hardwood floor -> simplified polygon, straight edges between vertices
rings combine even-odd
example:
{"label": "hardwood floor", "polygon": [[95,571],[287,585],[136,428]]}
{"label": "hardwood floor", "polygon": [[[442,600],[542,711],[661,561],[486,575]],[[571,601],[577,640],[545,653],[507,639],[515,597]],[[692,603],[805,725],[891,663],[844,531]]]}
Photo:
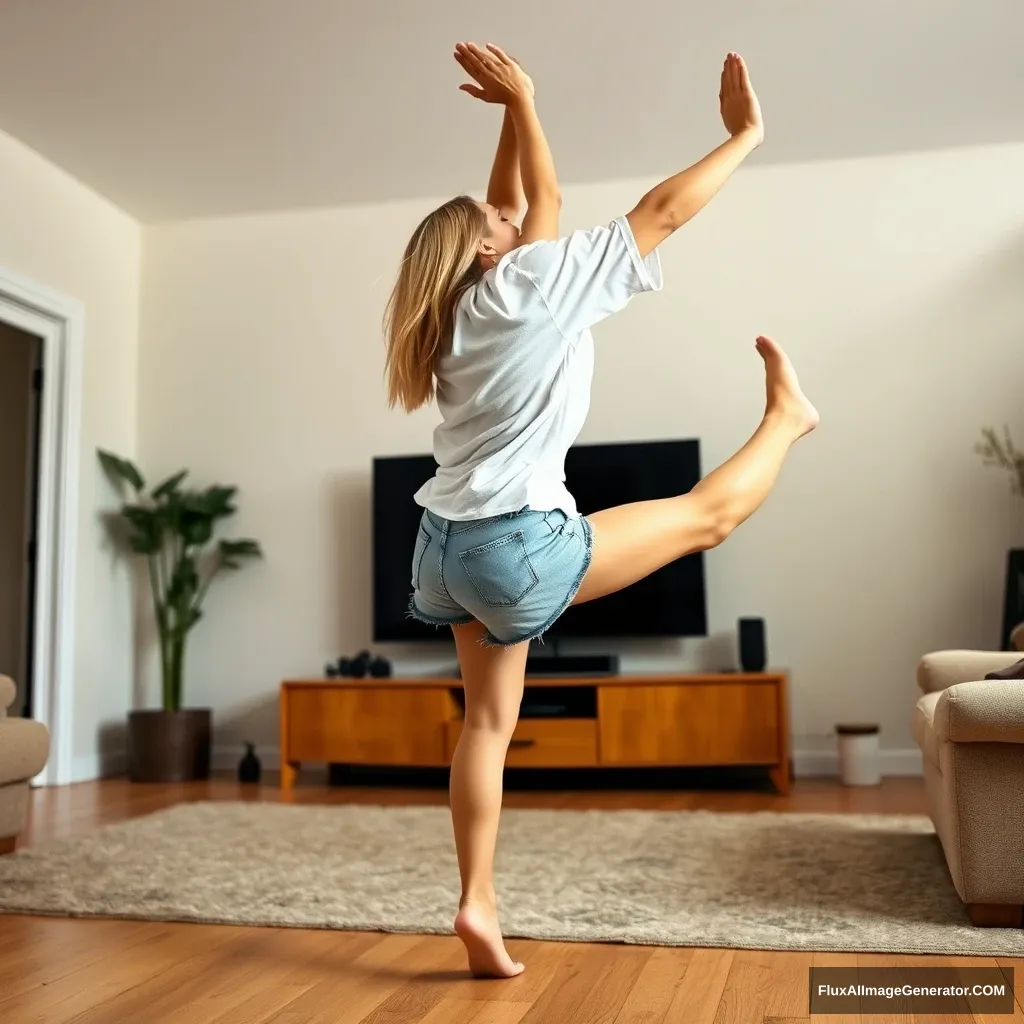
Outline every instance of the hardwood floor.
{"label": "hardwood floor", "polygon": [[[1011,967],[1021,963],[1014,959],[875,956],[642,947],[509,941],[511,955],[526,962],[527,972],[512,981],[474,981],[466,976],[456,938],[116,921],[0,916],[0,1020],[5,1024],[437,1024],[793,1024],[808,1021],[808,967],[813,966],[966,964]],[[506,806],[924,813],[924,796],[919,779],[891,779],[875,790],[848,790],[830,782],[797,781],[788,797],[739,791],[685,792],[507,792]],[[22,840],[28,845],[70,835],[183,802],[199,800],[280,800],[276,786],[241,787],[228,778],[177,786],[135,786],[118,779],[33,793],[30,828]],[[295,790],[294,801],[314,803],[445,803],[444,790],[356,786],[337,788],[306,784]],[[939,1024],[987,1024],[1024,1019],[1019,993],[1014,1015],[959,1014],[916,1018]],[[866,1016],[813,1017],[814,1022],[913,1021],[911,1015]]]}

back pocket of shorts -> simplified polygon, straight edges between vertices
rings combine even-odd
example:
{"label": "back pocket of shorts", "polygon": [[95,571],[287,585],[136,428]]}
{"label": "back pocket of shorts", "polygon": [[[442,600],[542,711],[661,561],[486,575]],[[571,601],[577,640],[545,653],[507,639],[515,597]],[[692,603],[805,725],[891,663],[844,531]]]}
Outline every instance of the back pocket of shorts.
{"label": "back pocket of shorts", "polygon": [[469,579],[481,600],[487,605],[493,607],[518,605],[539,581],[526,549],[523,532],[517,531],[502,538],[461,553],[460,558]]}

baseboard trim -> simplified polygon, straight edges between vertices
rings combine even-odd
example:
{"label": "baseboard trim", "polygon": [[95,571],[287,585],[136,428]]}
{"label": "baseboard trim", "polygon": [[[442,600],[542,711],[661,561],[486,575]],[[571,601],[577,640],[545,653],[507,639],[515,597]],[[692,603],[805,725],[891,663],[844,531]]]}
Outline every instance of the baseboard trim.
{"label": "baseboard trim", "polygon": [[[826,751],[796,751],[793,756],[794,774],[797,778],[827,778],[839,776],[838,752]],[[881,750],[878,755],[881,774],[885,776],[921,776],[923,772],[921,752],[917,748],[902,750]],[[212,758],[213,769],[220,771],[235,770],[244,753],[244,749],[240,750],[233,747],[215,747]],[[261,748],[257,746],[256,752],[264,770],[277,771],[280,766],[280,750],[275,747]]]}
{"label": "baseboard trim", "polygon": [[[839,776],[839,760],[837,751],[795,751],[793,757],[795,778],[831,778]],[[915,748],[900,750],[879,750],[878,757],[880,774],[884,777],[913,777],[923,775],[923,765],[921,751]]]}
{"label": "baseboard trim", "polygon": [[123,750],[100,752],[89,755],[74,758],[71,764],[71,776],[68,783],[85,782],[125,774],[127,767],[127,753]]}

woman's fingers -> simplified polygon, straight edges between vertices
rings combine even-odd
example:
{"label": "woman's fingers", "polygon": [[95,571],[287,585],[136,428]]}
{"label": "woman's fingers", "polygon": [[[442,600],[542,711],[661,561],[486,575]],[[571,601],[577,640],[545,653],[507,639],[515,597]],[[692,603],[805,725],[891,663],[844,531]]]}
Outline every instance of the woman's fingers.
{"label": "woman's fingers", "polygon": [[471,43],[469,47],[470,52],[482,68],[492,73],[497,71],[500,63],[495,56],[490,53]]}
{"label": "woman's fingers", "polygon": [[459,86],[460,91],[463,91],[475,98],[482,100],[486,100],[487,96],[486,92],[477,85],[464,84]]}
{"label": "woman's fingers", "polygon": [[487,75],[487,70],[484,64],[473,50],[472,44],[467,45],[461,43],[456,46],[456,57],[463,68],[474,78],[479,82],[481,75]]}
{"label": "woman's fingers", "polygon": [[501,48],[493,44],[487,44],[487,49],[502,63],[506,65],[511,65],[516,62],[511,58],[507,56]]}

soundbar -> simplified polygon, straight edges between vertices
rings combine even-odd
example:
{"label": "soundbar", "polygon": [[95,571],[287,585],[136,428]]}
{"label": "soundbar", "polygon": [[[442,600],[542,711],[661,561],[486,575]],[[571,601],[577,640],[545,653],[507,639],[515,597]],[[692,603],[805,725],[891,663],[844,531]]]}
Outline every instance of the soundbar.
{"label": "soundbar", "polygon": [[526,676],[596,676],[615,675],[619,673],[619,657],[615,655],[554,655],[532,654],[527,657]]}

